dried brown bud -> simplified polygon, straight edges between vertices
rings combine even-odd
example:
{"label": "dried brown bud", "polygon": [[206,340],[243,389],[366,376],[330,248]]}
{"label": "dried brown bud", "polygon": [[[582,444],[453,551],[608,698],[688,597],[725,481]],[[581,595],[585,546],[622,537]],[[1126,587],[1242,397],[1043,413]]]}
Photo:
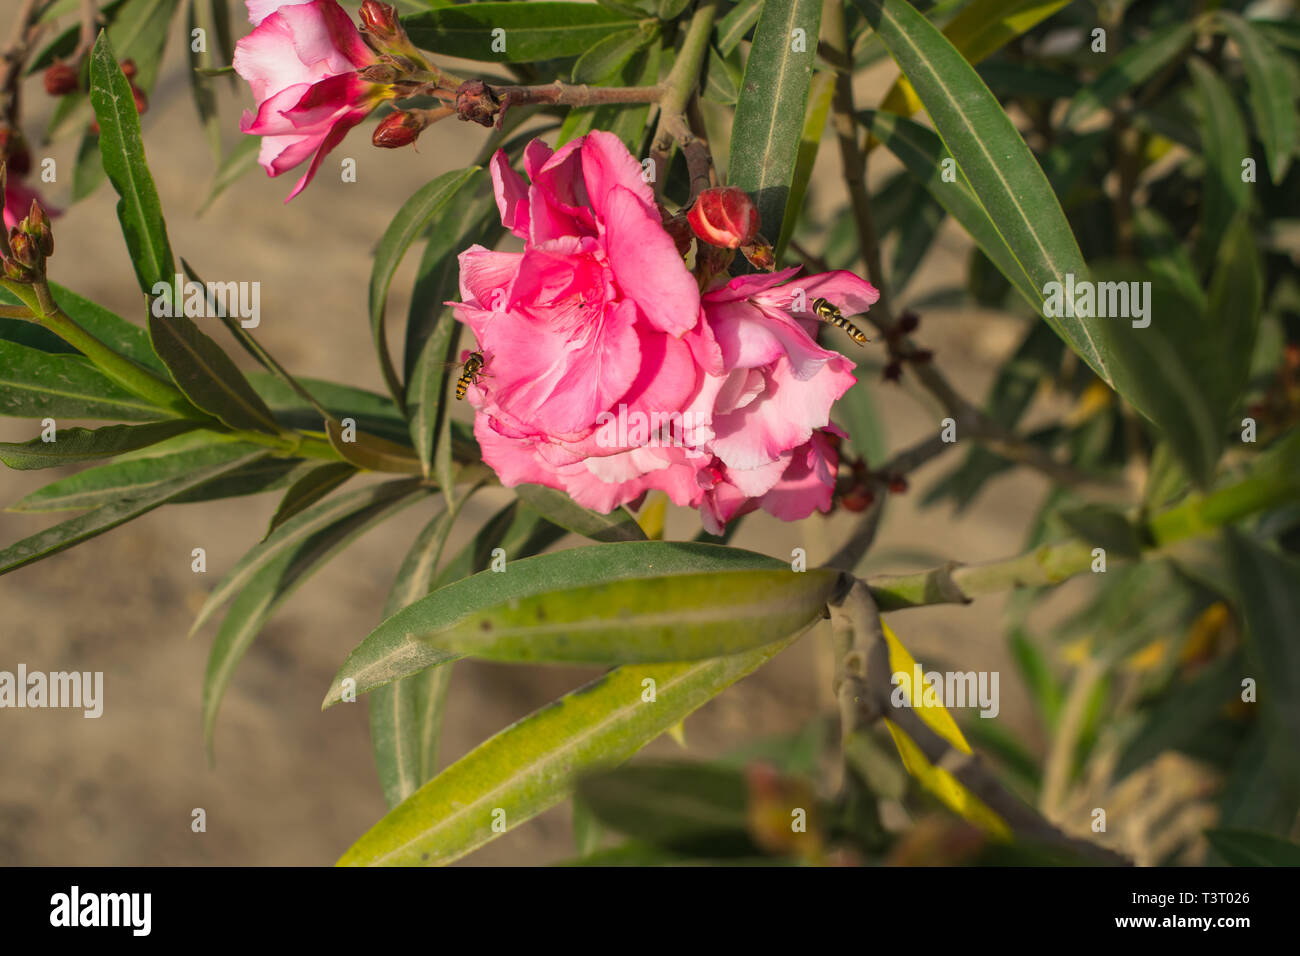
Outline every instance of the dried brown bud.
{"label": "dried brown bud", "polygon": [[888,363],[884,368],[882,372],[882,380],[896,382],[900,381],[902,376],[902,366],[900,362],[896,360]]}
{"label": "dried brown bud", "polygon": [[45,71],[43,77],[44,86],[46,93],[52,96],[63,96],[74,92],[78,89],[79,83],[77,71],[71,66],[61,61],[55,61]]}
{"label": "dried brown bud", "polygon": [[409,111],[398,110],[393,112],[378,124],[371,139],[374,146],[384,148],[399,148],[414,143],[426,125],[422,117]]}
{"label": "dried brown bud", "polygon": [[9,239],[12,261],[31,270],[37,269],[41,261],[41,255],[38,240],[14,227],[10,232]]}
{"label": "dried brown bud", "polygon": [[48,217],[43,208],[37,200],[33,198],[28,215],[19,226],[23,232],[35,239],[42,256],[47,258],[53,254],[53,240],[52,231]]}
{"label": "dried brown bud", "polygon": [[359,71],[358,76],[364,81],[380,84],[392,84],[399,78],[399,71],[391,65],[379,63],[370,65]]}
{"label": "dried brown bud", "polygon": [[919,327],[920,319],[916,313],[909,310],[902,313],[898,320],[897,327],[900,334],[905,335],[910,334],[915,331]]}
{"label": "dried brown bud", "polygon": [[460,119],[477,123],[486,127],[493,127],[501,108],[500,102],[492,90],[482,80],[471,80],[462,84],[458,89],[456,95],[456,109]]}
{"label": "dried brown bud", "polygon": [[905,493],[908,489],[908,483],[905,477],[898,475],[893,475],[890,479],[888,488],[891,493],[898,494]]}
{"label": "dried brown bud", "polygon": [[775,255],[773,247],[761,236],[757,236],[754,244],[741,246],[741,252],[753,267],[761,271],[770,272],[775,269]]}

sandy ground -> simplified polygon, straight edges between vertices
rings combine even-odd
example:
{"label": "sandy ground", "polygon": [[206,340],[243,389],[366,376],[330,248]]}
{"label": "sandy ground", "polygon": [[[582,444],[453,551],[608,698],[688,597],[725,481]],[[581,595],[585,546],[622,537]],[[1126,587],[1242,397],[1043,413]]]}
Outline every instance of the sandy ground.
{"label": "sandy ground", "polygon": [[[319,711],[319,702],[343,656],[376,624],[389,580],[423,517],[414,511],[371,532],[299,591],[247,653],[226,696],[216,734],[216,764],[209,768],[202,747],[198,701],[212,627],[190,641],[185,635],[208,590],[262,533],[276,502],[270,495],[160,510],[81,547],[0,579],[0,669],[104,671],[106,708],[98,721],[68,711],[0,710],[0,864],[329,864],[385,811],[370,754],[365,703]],[[424,135],[418,150],[377,151],[358,130],[331,156],[307,193],[285,207],[282,202],[295,176],[269,180],[258,170],[196,219],[213,170],[173,45],[143,127],[174,247],[207,278],[262,282],[262,342],[293,372],[381,389],[365,313],[370,251],[401,201],[433,175],[467,164],[483,138],[477,127],[443,125]],[[974,562],[1014,554],[1046,484],[1022,471],[993,482],[978,505],[957,521],[946,507],[917,511],[914,493],[895,500],[878,541],[873,567],[917,568],[909,553]],[[827,703],[817,632],[689,719],[686,733],[694,755],[724,752],[756,736],[795,730]],[[449,705],[443,759],[454,759],[502,727],[585,680],[584,670],[457,664]],[[141,305],[114,214],[115,197],[107,185],[56,221],[55,279],[139,322]],[[999,623],[1000,600],[985,600],[971,607],[913,611],[891,621],[916,654],[1002,673],[1002,721],[1025,726],[1025,697],[1009,666]],[[925,314],[921,337],[966,395],[982,396],[1000,359],[1014,347],[1020,323],[995,313],[933,310]],[[496,840],[466,862],[517,865],[561,859],[572,851],[567,804]],[[750,520],[735,543],[782,557],[804,544],[814,562],[844,537],[849,519],[840,515],[791,527],[759,515]],[[893,450],[931,434],[941,416],[925,398],[893,386],[876,388]],[[949,222],[909,291],[915,297],[962,276],[968,240]],[[75,141],[33,151],[56,159],[61,174],[47,198],[66,207]],[[814,182],[813,201],[835,202],[838,158],[826,148]],[[53,475],[0,471],[0,501],[13,501]],[[0,513],[0,541],[11,542],[44,526],[36,517]],[[28,129],[42,130],[50,103],[37,83],[28,85]],[[414,254],[396,279],[389,315],[403,316]],[[37,433],[33,422],[3,419],[0,440],[23,440]],[[222,94],[231,137],[247,90]],[[465,538],[500,490],[464,513],[458,537]],[[671,517],[670,532],[685,538],[696,529],[689,513]],[[339,160],[357,159],[358,182],[340,182]],[[207,549],[209,574],[189,570],[194,547]],[[912,486],[924,489],[947,465],[922,470]],[[191,832],[193,809],[206,810],[207,832]],[[2,0],[0,24],[9,23],[17,3]],[[671,755],[677,745],[660,739],[650,749]],[[890,164],[878,162],[872,179],[886,175]]]}

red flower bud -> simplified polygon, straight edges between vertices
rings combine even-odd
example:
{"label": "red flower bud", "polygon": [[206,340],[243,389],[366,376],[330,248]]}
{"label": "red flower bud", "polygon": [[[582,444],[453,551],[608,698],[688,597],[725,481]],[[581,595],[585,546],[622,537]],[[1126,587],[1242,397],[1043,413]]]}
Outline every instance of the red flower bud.
{"label": "red flower bud", "polygon": [[143,91],[132,83],[130,87],[138,114],[143,114],[148,108],[148,103],[146,95]]}
{"label": "red flower bud", "polygon": [[79,85],[77,71],[71,66],[61,61],[56,61],[47,68],[43,76],[44,87],[47,94],[54,96],[63,96],[76,91]]}
{"label": "red flower bud", "polygon": [[128,80],[133,79],[137,74],[137,68],[133,60],[129,58],[120,62],[120,67],[123,73]]}
{"label": "red flower bud", "polygon": [[760,225],[758,210],[747,194],[737,187],[715,187],[703,190],[688,213],[688,219],[696,235],[702,240],[711,244],[731,249],[736,249],[752,243],[757,235]]}
{"label": "red flower bud", "polygon": [[387,148],[398,148],[414,143],[424,128],[425,124],[422,118],[411,112],[398,110],[392,113],[379,123],[374,132],[372,142],[376,147]]}
{"label": "red flower bud", "polygon": [[394,7],[374,0],[364,0],[359,11],[360,19],[367,33],[379,40],[393,41],[402,36],[402,30]]}
{"label": "red flower bud", "polygon": [[905,478],[900,475],[894,475],[889,482],[889,489],[891,493],[900,494],[906,492],[908,488],[908,484]]}
{"label": "red flower bud", "polygon": [[864,487],[855,487],[841,497],[840,504],[847,510],[851,512],[863,512],[874,503],[874,495]]}

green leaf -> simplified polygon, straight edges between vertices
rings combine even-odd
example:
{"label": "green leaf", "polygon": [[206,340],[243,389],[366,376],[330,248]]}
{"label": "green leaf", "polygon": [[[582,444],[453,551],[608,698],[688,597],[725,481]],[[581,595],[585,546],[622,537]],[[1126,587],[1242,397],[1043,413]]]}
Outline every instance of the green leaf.
{"label": "green leaf", "polygon": [[[449,622],[440,611],[449,594],[425,600],[398,616],[388,627],[403,629],[408,640],[419,640],[449,654],[509,662],[619,664],[693,660],[737,653],[794,633],[821,618],[839,573],[825,569],[796,574],[787,566],[770,570],[717,571],[659,576],[651,569],[642,577],[575,587],[527,597],[512,597],[506,604],[488,594],[477,605],[461,605],[461,615]],[[534,560],[562,560],[556,554]]]}
{"label": "green leaf", "polygon": [[504,573],[486,571],[450,584],[384,622],[354,649],[339,671],[323,705],[328,706],[340,700],[343,679],[354,678],[357,694],[456,657],[426,642],[410,640],[407,634],[434,634],[457,625],[482,610],[531,599],[584,582],[590,586],[647,578],[751,570],[794,574],[785,563],[756,553],[714,545],[671,542],[625,542],[584,547],[510,562]]}
{"label": "green leaf", "polygon": [[117,498],[100,507],[54,526],[20,541],[0,551],[0,575],[59,552],[112,529],[155,508],[182,493],[193,489],[218,476],[266,454],[264,449],[242,445],[229,445],[225,461],[194,469],[178,477],[136,490],[125,497]]}
{"label": "green leaf", "polygon": [[887,112],[863,112],[858,115],[873,137],[881,141],[947,212],[962,225],[993,263],[1036,311],[1040,308],[1042,298],[963,174],[955,171],[954,182],[945,182],[943,161],[950,158],[941,138],[931,130],[911,120]]}
{"label": "green leaf", "polygon": [[1215,850],[1233,866],[1277,866],[1300,867],[1300,845],[1267,833],[1238,829],[1212,829],[1204,832]]}
{"label": "green leaf", "polygon": [[[766,235],[780,234],[794,179],[803,132],[814,65],[822,0],[769,0],[763,5],[745,72],[742,90],[735,112],[727,183],[745,190],[753,197],[759,209],[761,228]],[[801,52],[794,52],[795,29],[803,29],[806,42]]]}
{"label": "green leaf", "polygon": [[473,179],[484,175],[480,167],[471,167],[446,173],[423,186],[403,205],[386,230],[377,247],[369,286],[369,305],[371,328],[385,381],[399,407],[404,404],[403,391],[389,352],[384,322],[384,314],[389,287],[394,273],[410,245],[453,199],[458,191]]}
{"label": "green leaf", "polygon": [[[408,440],[408,425],[390,398],[373,392],[319,379],[301,378],[298,382],[323,405],[328,413],[337,419],[352,418],[361,431],[391,439]],[[264,372],[249,371],[247,379],[278,419],[292,426],[310,430],[319,430],[324,427],[320,412],[309,405],[282,379]]]}
{"label": "green leaf", "polygon": [[1214,12],[1217,21],[1237,45],[1249,86],[1249,101],[1260,139],[1265,147],[1272,183],[1280,185],[1285,177],[1300,134],[1295,99],[1289,79],[1287,62],[1272,41],[1249,21],[1232,11],[1221,10]]}
{"label": "green leaf", "polygon": [[[192,43],[189,52],[189,78],[191,93],[200,123],[207,139],[214,161],[220,162],[222,156],[221,125],[217,104],[214,78],[204,73],[218,67],[213,50],[205,41],[203,52],[195,51]],[[193,38],[196,29],[202,31],[201,35],[215,39],[212,20],[212,11],[208,0],[190,0],[187,10],[187,34]]]}
{"label": "green leaf", "polygon": [[365,470],[422,476],[424,470],[420,461],[408,447],[377,436],[368,434],[358,428],[353,435],[345,420],[330,419],[325,422],[327,435],[331,445],[344,459]]}
{"label": "green leaf", "polygon": [[[1087,269],[1068,223],[1046,177],[1005,112],[960,52],[904,0],[854,0],[908,78],[932,119],[946,146],[1036,290],[1046,290],[1048,282],[1065,283],[1067,274],[1083,279]],[[1111,383],[1110,360],[1086,322],[1075,317],[1044,317],[1104,381]]]}
{"label": "green leaf", "polygon": [[166,376],[166,367],[153,351],[147,330],[119,316],[107,309],[62,286],[51,283],[51,290],[57,304],[75,323],[119,353],[161,375]]}
{"label": "green leaf", "polygon": [[169,413],[122,389],[110,381],[85,359],[76,355],[52,354],[0,339],[0,416],[43,418],[73,418],[146,422],[168,417]]}
{"label": "green leaf", "polygon": [[271,412],[227,354],[191,320],[179,312],[179,304],[172,309],[179,313],[170,317],[155,315],[151,308],[148,321],[150,337],[155,351],[167,367],[172,379],[180,390],[195,406],[216,417],[231,428],[262,431],[277,435],[281,431]]}
{"label": "green leaf", "polygon": [[[396,807],[433,776],[436,768],[443,709],[452,667],[433,668],[373,690],[369,698],[372,748],[388,807]],[[449,508],[433,518],[417,537],[396,577],[383,612],[385,619],[428,594],[432,588],[441,554],[457,514]]]}
{"label": "green leaf", "polygon": [[367,512],[377,506],[410,499],[415,484],[408,480],[398,480],[370,486],[326,500],[288,519],[264,540],[246,553],[216,586],[199,612],[191,628],[191,636],[211,619],[224,603],[236,594],[246,591],[260,572],[285,554],[294,553],[303,543],[322,531],[359,513]]}
{"label": "green leaf", "polygon": [[533,508],[554,524],[596,541],[611,542],[645,540],[645,534],[627,508],[618,508],[607,516],[583,508],[561,491],[537,485],[523,484],[513,488],[519,499]]}
{"label": "green leaf", "polygon": [[[351,507],[338,509],[339,498],[306,512],[282,526],[283,533],[298,521],[293,534],[284,534],[273,548],[267,548],[272,539],[252,550],[262,559],[249,564],[247,555],[236,569],[245,583],[224,619],[211,649],[204,681],[202,712],[205,739],[211,754],[213,731],[223,694],[240,659],[275,611],[305,579],[325,564],[356,537],[388,516],[426,495],[426,491],[404,480],[370,488],[344,498]],[[321,520],[328,513],[330,520]]]}
{"label": "green leaf", "polygon": [[426,476],[431,473],[435,446],[439,444],[440,424],[448,413],[447,402],[448,382],[453,373],[453,349],[462,327],[450,312],[444,312],[425,344],[408,383],[407,405],[410,416],[410,429],[411,439]]}
{"label": "green leaf", "polygon": [[242,135],[218,167],[206,197],[196,212],[196,216],[201,215],[207,210],[219,195],[249,172],[257,167],[261,141],[261,136]]}
{"label": "green leaf", "polygon": [[723,56],[729,55],[757,22],[764,6],[764,0],[741,0],[715,25],[716,47]]}
{"label": "green leaf", "polygon": [[1096,503],[1090,503],[1081,506],[1059,510],[1055,514],[1069,530],[1090,545],[1103,548],[1109,556],[1136,558],[1141,550],[1141,543],[1136,529],[1120,508]]}
{"label": "green leaf", "polygon": [[542,518],[540,514],[518,501],[513,501],[483,525],[480,531],[440,571],[434,584],[435,590],[488,568],[498,547],[502,550],[501,557],[507,560],[529,557],[538,554],[566,535],[567,531]]}
{"label": "green leaf", "polygon": [[[1260,706],[1274,724],[1293,741],[1300,739],[1300,642],[1295,641],[1295,625],[1300,619],[1300,562],[1265,548],[1229,526],[1225,533],[1226,554],[1239,598],[1239,611],[1244,617],[1248,656],[1255,668]],[[1300,765],[1293,750],[1289,764],[1293,769]]]}
{"label": "green leaf", "polygon": [[316,466],[304,474],[288,488],[270,521],[264,540],[287,521],[323,499],[345,483],[357,473],[357,469],[348,462],[331,462]]}
{"label": "green leaf", "polygon": [[490,2],[444,8],[403,18],[402,22],[416,47],[435,53],[473,60],[512,63],[532,62],[581,55],[605,37],[637,27],[639,21],[627,14],[594,4],[570,2],[537,2],[528,3]]}
{"label": "green leaf", "polygon": [[636,53],[659,37],[657,24],[649,23],[647,29],[634,28],[607,36],[595,43],[576,60],[570,78],[574,84],[607,84],[620,72]]}
{"label": "green leaf", "polygon": [[[339,860],[340,865],[434,865],[450,863],[494,838],[493,815],[498,808],[504,811],[506,828],[514,827],[568,797],[579,775],[619,764],[716,695],[793,642],[794,637],[733,656],[697,662],[620,667],[497,734],[438,775],[376,824]],[[653,703],[644,698],[650,685],[655,689]]]}
{"label": "green leaf", "polygon": [[835,90],[835,75],[833,71],[822,71],[815,76],[810,85],[807,110],[803,126],[782,225],[775,249],[777,261],[781,259],[803,211],[804,198],[819,150]]}
{"label": "green leaf", "polygon": [[140,287],[148,294],[158,282],[170,282],[174,269],[174,262],[157,193],[146,163],[139,118],[129,84],[122,72],[107,35],[102,32],[91,53],[91,82],[90,99],[100,126],[99,142],[104,168],[120,198],[117,208],[118,216]]}
{"label": "green leaf", "polygon": [[1249,150],[1245,125],[1230,89],[1208,64],[1194,57],[1189,63],[1199,104],[1202,147],[1205,163],[1200,231],[1196,247],[1196,260],[1206,272],[1215,260],[1221,241],[1233,220],[1247,210],[1250,204],[1250,185],[1242,180],[1242,162]]}
{"label": "green leaf", "polygon": [[758,856],[762,853],[749,834],[749,789],[742,770],[698,763],[660,763],[656,762],[622,767],[578,779],[576,798],[605,826],[636,841],[678,853],[713,857]]}
{"label": "green leaf", "polygon": [[199,423],[187,421],[169,421],[137,425],[115,425],[92,430],[81,428],[58,429],[55,433],[55,440],[47,443],[42,437],[20,443],[0,442],[0,460],[9,467],[18,470],[34,470],[112,456],[150,446],[197,427]]}
{"label": "green leaf", "polygon": [[1135,210],[1134,227],[1137,249],[1147,268],[1157,275],[1175,285],[1188,299],[1198,302],[1202,307],[1206,305],[1205,293],[1200,284],[1193,262],[1185,244],[1159,212],[1148,207],[1142,207]]}
{"label": "green leaf", "polygon": [[[64,511],[97,507],[119,498],[130,497],[164,482],[182,477],[197,469],[229,460],[230,439],[204,431],[213,440],[210,445],[142,458],[128,458],[86,469],[73,476],[55,481],[29,494],[10,507],[10,511],[29,513]],[[299,471],[307,466],[297,459],[260,458],[168,500],[171,505],[258,493],[290,482]]]}
{"label": "green leaf", "polygon": [[1196,22],[1180,21],[1153,32],[1142,40],[1126,48],[1091,82],[1081,90],[1070,105],[1064,119],[1064,125],[1069,128],[1076,128],[1097,110],[1111,106],[1121,96],[1149,79],[1194,40],[1197,30]]}

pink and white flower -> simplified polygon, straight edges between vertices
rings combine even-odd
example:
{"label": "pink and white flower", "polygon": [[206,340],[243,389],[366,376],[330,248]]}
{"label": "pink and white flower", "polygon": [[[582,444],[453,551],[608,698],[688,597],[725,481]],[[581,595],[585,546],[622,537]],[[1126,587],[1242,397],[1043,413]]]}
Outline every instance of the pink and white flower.
{"label": "pink and white flower", "polygon": [[274,177],[310,160],[310,165],[285,201],[299,194],[313,178],[324,156],[385,97],[387,87],[361,79],[357,71],[378,62],[345,11],[333,0],[311,0],[305,3],[285,3],[272,0],[245,0],[254,31],[237,42],[233,62],[235,71],[249,83],[257,103],[256,111],[246,111],[241,121],[241,132],[263,137],[258,162]]}

